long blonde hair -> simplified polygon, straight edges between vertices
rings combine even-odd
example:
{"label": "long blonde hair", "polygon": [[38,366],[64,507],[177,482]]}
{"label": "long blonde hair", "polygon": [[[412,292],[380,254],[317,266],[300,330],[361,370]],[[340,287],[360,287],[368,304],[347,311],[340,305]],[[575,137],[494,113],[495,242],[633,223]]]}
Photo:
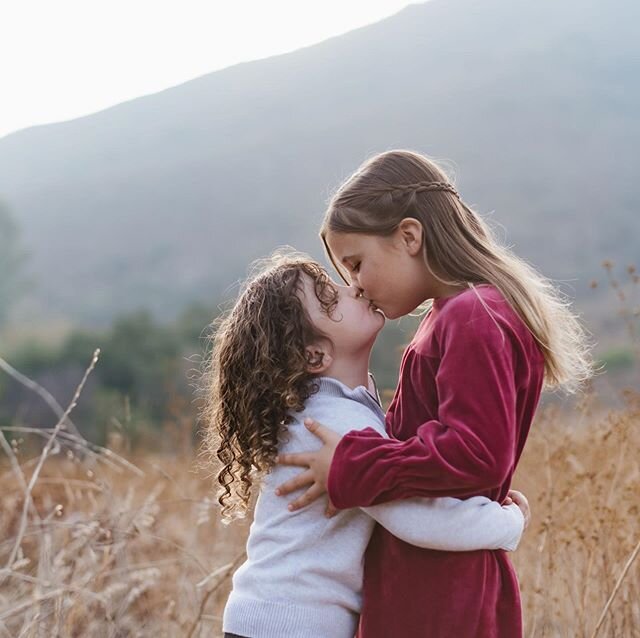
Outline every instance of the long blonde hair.
{"label": "long blonde hair", "polygon": [[544,354],[546,388],[560,387],[572,393],[594,373],[586,331],[571,309],[569,300],[546,278],[504,246],[500,245],[484,220],[463,201],[443,170],[433,161],[421,154],[407,150],[392,150],[371,157],[341,185],[330,201],[320,232],[327,253],[336,270],[344,277],[327,244],[327,232],[390,236],[404,218],[413,217],[422,224],[424,232],[424,257],[428,270],[443,284],[473,288],[478,283],[492,284],[499,290],[528,327]]}

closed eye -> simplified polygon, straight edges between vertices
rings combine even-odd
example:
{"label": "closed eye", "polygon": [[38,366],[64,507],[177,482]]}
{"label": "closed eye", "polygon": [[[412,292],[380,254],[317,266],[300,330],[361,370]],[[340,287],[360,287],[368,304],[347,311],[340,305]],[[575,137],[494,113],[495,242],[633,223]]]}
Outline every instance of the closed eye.
{"label": "closed eye", "polygon": [[360,268],[360,266],[361,262],[357,262],[352,268],[352,272],[356,272],[355,273],[359,272]]}

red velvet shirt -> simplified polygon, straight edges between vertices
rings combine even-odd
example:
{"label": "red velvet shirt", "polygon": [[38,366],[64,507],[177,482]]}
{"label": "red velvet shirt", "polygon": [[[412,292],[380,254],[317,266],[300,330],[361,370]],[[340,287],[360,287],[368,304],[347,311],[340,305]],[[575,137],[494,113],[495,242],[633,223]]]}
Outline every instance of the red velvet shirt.
{"label": "red velvet shirt", "polygon": [[[350,432],[339,443],[329,474],[329,497],[338,508],[361,506],[416,496],[458,496],[484,495],[501,503],[509,490],[510,482],[525,443],[540,396],[544,370],[543,356],[528,328],[495,287],[484,284],[449,297],[437,299],[403,355],[399,383],[385,420],[391,440],[385,440],[372,429]],[[521,606],[516,574],[505,551],[446,552],[416,548],[401,541],[377,525],[365,555],[364,601],[359,634],[362,638],[519,638],[522,634]]]}

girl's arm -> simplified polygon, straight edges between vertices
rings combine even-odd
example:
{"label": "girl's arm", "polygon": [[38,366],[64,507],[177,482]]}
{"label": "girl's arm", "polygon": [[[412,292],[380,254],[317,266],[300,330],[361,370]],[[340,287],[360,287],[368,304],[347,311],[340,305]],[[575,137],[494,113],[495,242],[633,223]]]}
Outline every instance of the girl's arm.
{"label": "girl's arm", "polygon": [[402,374],[410,376],[412,385],[425,391],[433,385],[432,358],[437,356],[438,368],[435,376],[438,410],[437,417],[415,425],[416,434],[405,440],[386,440],[372,428],[349,432],[341,438],[317,422],[306,426],[325,443],[317,452],[283,455],[279,462],[309,469],[278,488],[281,496],[310,485],[306,492],[291,503],[292,510],[305,506],[328,490],[331,503],[338,508],[365,506],[417,496],[490,496],[500,502],[506,495],[508,482],[515,465],[519,439],[527,434],[526,429],[519,431],[518,422],[522,415],[515,413],[519,392],[527,393],[529,404],[525,407],[530,413],[535,409],[542,380],[542,356],[531,336],[504,317],[499,317],[501,326],[473,295],[462,301],[453,301],[442,309],[431,327],[433,333],[427,345],[435,347],[434,352],[420,353],[418,345],[409,362],[403,362]]}
{"label": "girl's arm", "polygon": [[516,549],[523,533],[525,520],[522,512],[516,504],[502,506],[497,502],[481,496],[475,496],[465,500],[445,497],[441,498],[414,498],[361,508],[396,537],[412,545],[443,551],[468,551],[484,549],[492,550],[501,549],[512,551]]}
{"label": "girl's arm", "polygon": [[[453,313],[445,306],[433,327],[439,348],[440,363],[435,379],[439,405],[437,418],[418,425],[416,435],[404,441],[384,439],[371,428],[349,432],[338,442],[329,471],[327,485],[331,501],[338,508],[369,505],[416,496],[466,496],[487,493],[503,484],[514,466],[517,443],[516,388],[517,364],[523,365],[524,354],[517,338],[503,322],[501,326],[472,295],[461,309],[459,303]],[[429,381],[421,379],[420,354],[416,353],[412,368],[403,372],[412,375],[412,385],[423,388]]]}

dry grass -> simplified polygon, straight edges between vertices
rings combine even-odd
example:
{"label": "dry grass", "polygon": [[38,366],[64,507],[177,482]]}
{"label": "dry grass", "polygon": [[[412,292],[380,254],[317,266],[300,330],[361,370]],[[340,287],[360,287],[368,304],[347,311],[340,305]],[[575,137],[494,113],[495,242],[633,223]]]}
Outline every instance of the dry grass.
{"label": "dry grass", "polygon": [[[32,434],[8,426],[0,429],[4,457],[0,469],[2,488],[0,514],[0,637],[46,637],[221,636],[220,617],[229,586],[228,576],[242,558],[248,524],[222,526],[205,477],[196,473],[192,455],[157,456],[136,454],[123,458],[116,440],[104,451],[70,434],[65,425],[73,400],[54,428],[37,432],[49,440],[41,451],[26,447]],[[535,519],[514,556],[522,587],[526,637],[640,637],[640,560],[636,560],[640,535],[640,426],[640,395],[627,391],[624,408],[614,411],[599,406],[597,395],[592,392],[571,410],[549,407],[538,415],[513,485],[529,496]]]}
{"label": "dry grass", "polygon": [[[571,414],[552,408],[543,411],[536,420],[513,483],[526,493],[532,505],[533,521],[513,559],[520,579],[525,619],[525,637],[572,637],[589,638],[596,635],[609,638],[633,638],[640,634],[640,561],[630,562],[625,572],[625,564],[636,556],[640,535],[640,395],[628,392],[625,407],[615,411],[598,408],[595,396],[590,394]],[[607,608],[607,602],[620,576],[624,577]]]}

